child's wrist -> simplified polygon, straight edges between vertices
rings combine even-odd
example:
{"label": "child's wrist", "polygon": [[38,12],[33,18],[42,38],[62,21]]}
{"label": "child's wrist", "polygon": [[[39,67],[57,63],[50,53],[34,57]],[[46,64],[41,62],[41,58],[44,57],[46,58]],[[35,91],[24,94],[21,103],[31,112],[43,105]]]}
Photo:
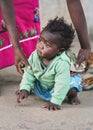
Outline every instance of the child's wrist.
{"label": "child's wrist", "polygon": [[23,89],[21,89],[20,92],[26,92],[28,96],[29,92],[27,90]]}

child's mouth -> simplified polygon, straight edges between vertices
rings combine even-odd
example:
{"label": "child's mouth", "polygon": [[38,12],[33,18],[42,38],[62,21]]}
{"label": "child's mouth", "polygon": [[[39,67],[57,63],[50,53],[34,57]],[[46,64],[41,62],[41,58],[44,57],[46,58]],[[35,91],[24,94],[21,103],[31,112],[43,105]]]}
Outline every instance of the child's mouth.
{"label": "child's mouth", "polygon": [[37,49],[37,52],[39,56],[42,56],[42,52],[41,51]]}

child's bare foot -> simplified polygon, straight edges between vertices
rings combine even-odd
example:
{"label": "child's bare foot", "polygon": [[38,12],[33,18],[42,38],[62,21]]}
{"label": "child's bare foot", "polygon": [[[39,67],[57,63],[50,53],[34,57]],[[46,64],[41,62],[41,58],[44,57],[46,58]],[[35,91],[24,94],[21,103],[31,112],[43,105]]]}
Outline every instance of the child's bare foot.
{"label": "child's bare foot", "polygon": [[77,96],[76,97],[70,98],[68,98],[70,104],[75,105],[81,104],[80,103],[80,101]]}

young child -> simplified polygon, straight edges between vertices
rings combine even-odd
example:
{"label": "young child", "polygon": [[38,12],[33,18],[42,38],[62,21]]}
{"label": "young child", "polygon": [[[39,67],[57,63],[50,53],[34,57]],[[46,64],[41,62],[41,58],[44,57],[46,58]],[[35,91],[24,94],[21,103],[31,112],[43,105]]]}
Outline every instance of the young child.
{"label": "young child", "polygon": [[49,101],[49,103],[44,107],[47,108],[49,110],[55,110],[60,109],[60,106],[66,96],[68,96],[70,103],[74,104],[78,104],[80,103],[77,97],[77,85],[76,87],[74,86],[70,88],[70,68],[71,64],[69,56],[67,56],[67,50],[69,49],[74,37],[74,31],[71,25],[69,25],[65,22],[63,18],[58,18],[58,17],[54,19],[49,21],[48,23],[41,33],[39,40],[37,44],[36,50],[30,55],[29,60],[28,60],[31,67],[31,69],[30,70],[26,68],[25,69],[23,76],[23,78],[20,85],[20,89],[18,95],[17,102],[20,103],[25,97],[26,99],[32,90],[36,95],[45,100]]}

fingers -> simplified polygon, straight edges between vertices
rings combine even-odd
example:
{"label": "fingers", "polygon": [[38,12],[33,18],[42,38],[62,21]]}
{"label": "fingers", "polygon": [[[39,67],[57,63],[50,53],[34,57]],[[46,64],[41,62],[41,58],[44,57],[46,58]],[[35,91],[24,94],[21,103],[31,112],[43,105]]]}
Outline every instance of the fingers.
{"label": "fingers", "polygon": [[18,72],[22,75],[23,73],[21,66],[22,63],[23,65],[23,61],[17,60],[15,60],[15,65]]}
{"label": "fingers", "polygon": [[17,71],[22,75],[23,75],[24,71],[24,69],[25,67],[30,70],[31,68],[29,64],[26,64],[26,66],[24,61],[20,61],[16,66]]}
{"label": "fingers", "polygon": [[90,55],[90,50],[86,49],[80,49],[78,55],[78,60],[77,64],[78,66],[76,67],[80,66],[81,62],[82,63],[86,65],[87,65],[87,62]]}
{"label": "fingers", "polygon": [[21,103],[22,100],[28,97],[25,96],[27,95],[20,95],[20,93],[17,99],[17,102],[20,103]]}
{"label": "fingers", "polygon": [[28,97],[28,95],[26,91],[24,90],[19,91],[21,90],[17,90],[16,93],[18,95],[17,102],[20,103],[21,103],[22,100]]}
{"label": "fingers", "polygon": [[21,65],[23,65],[29,69],[30,69],[30,66],[26,57],[26,56],[21,48],[17,48],[13,51],[15,51],[15,64],[17,71],[21,74],[23,74],[23,72],[21,68],[22,68]]}
{"label": "fingers", "polygon": [[84,59],[86,58],[82,55],[79,59],[78,57],[78,61],[76,66],[78,69],[78,64],[80,67],[80,63],[81,64],[86,66],[87,62],[87,59]]}
{"label": "fingers", "polygon": [[78,56],[78,62],[77,63],[80,67],[80,65],[83,61],[87,62],[84,60],[86,60],[83,49],[80,49]]}
{"label": "fingers", "polygon": [[[84,57],[83,56],[79,58],[78,57],[78,61],[77,63],[80,67],[80,64],[84,61]],[[77,65],[77,67],[78,67],[78,66]]]}
{"label": "fingers", "polygon": [[17,95],[21,94],[20,93],[20,90],[18,90],[14,93]]}
{"label": "fingers", "polygon": [[19,96],[17,99],[17,103],[21,103],[21,98]]}
{"label": "fingers", "polygon": [[60,106],[57,105],[47,104],[43,107],[45,108],[49,110],[49,111],[54,110],[55,111],[56,110],[60,110],[61,109]]}
{"label": "fingers", "polygon": [[20,62],[19,62],[17,66],[17,70],[22,76],[24,72],[23,69],[25,66],[24,61]]}
{"label": "fingers", "polygon": [[27,60],[25,63],[25,67],[29,69],[30,69],[30,66]]}
{"label": "fingers", "polygon": [[19,72],[22,76],[24,72],[23,72],[22,68],[18,65],[16,65],[16,68],[18,72]]}

